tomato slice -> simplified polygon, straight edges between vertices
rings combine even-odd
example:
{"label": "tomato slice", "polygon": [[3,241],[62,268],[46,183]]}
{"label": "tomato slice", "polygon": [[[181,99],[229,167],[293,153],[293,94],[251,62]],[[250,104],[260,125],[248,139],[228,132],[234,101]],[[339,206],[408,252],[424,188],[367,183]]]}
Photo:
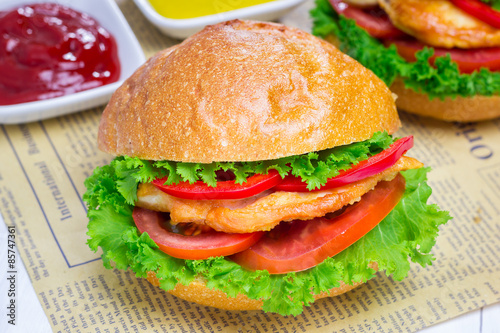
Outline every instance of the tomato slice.
{"label": "tomato slice", "polygon": [[169,231],[165,226],[167,222],[163,213],[150,210],[143,208],[135,207],[132,214],[135,224],[141,233],[147,232],[150,237],[159,247],[165,253],[175,258],[195,260],[200,259],[206,259],[210,257],[227,256],[244,250],[254,244],[263,236],[264,232],[258,232],[243,234],[234,234],[219,232],[213,230],[193,236],[186,236]]}
{"label": "tomato slice", "polygon": [[452,3],[459,8],[470,15],[475,17],[480,20],[500,30],[500,12],[495,10],[488,5],[478,0],[451,0]]}
{"label": "tomato slice", "polygon": [[283,222],[262,237],[257,243],[245,250],[229,257],[243,267],[250,270],[266,270],[272,274],[280,274],[305,270],[315,266],[327,258],[336,255],[357,241],[382,221],[397,204],[405,192],[405,178],[399,174],[395,179],[389,182],[380,182],[374,189],[363,196],[360,202],[346,208],[344,212],[331,219],[324,217],[306,221],[297,220],[290,222]]}
{"label": "tomato slice", "polygon": [[376,6],[365,8],[361,8],[353,6],[341,0],[329,0],[334,10],[339,14],[343,15],[348,18],[356,20],[357,25],[364,29],[372,36],[376,38],[386,38],[404,36],[406,34],[394,26],[387,15],[380,7]]}
{"label": "tomato slice", "polygon": [[[436,58],[449,54],[451,59],[457,64],[461,73],[470,73],[481,68],[487,68],[492,71],[500,71],[500,47],[483,48],[475,49],[460,49],[456,48],[450,49],[433,47],[435,51],[433,56],[430,58],[431,64],[434,64]],[[399,54],[406,60],[410,62],[416,61],[415,53],[425,47],[426,45],[416,40],[410,39],[391,39],[383,41],[385,45],[394,44],[396,47]]]}
{"label": "tomato slice", "polygon": [[218,181],[216,187],[211,187],[201,181],[197,181],[191,185],[189,182],[181,182],[177,184],[169,185],[163,185],[168,178],[155,179],[152,183],[158,188],[164,192],[173,196],[185,199],[196,200],[231,199],[236,199],[247,198],[272,188],[283,180],[276,170],[270,170],[267,175],[260,174],[256,174],[248,178],[246,182],[242,184],[236,184],[234,180],[226,181]]}
{"label": "tomato slice", "polygon": [[[400,157],[413,146],[413,136],[408,136],[395,141],[390,147],[380,153],[373,156],[366,160],[360,162],[348,170],[340,171],[340,174],[332,178],[328,179],[326,184],[315,191],[324,190],[342,186],[365,178],[379,173],[395,164]],[[299,177],[289,175],[280,183],[274,189],[278,191],[297,192],[311,192],[307,188],[307,183],[303,182]]]}

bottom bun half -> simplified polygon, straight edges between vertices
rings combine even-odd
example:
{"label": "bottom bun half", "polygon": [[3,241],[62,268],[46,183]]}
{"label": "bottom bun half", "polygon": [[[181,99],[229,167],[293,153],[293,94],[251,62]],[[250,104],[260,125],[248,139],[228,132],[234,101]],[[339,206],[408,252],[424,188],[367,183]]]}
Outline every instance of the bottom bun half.
{"label": "bottom bun half", "polygon": [[402,80],[398,78],[394,82],[390,87],[391,91],[397,95],[396,104],[399,110],[415,114],[447,121],[472,122],[492,119],[500,117],[500,96],[489,96],[457,97],[453,99],[448,97],[443,100],[436,98],[430,100],[426,94],[419,93],[409,88],[406,88]]}
{"label": "bottom bun half", "polygon": [[[203,279],[199,278],[193,281],[187,286],[178,283],[174,289],[167,291],[171,294],[185,300],[206,306],[210,306],[225,310],[262,310],[263,301],[251,299],[244,295],[239,293],[237,297],[230,297],[222,291],[217,289],[209,289]],[[351,285],[347,285],[341,281],[339,287],[333,288],[326,292],[314,295],[315,301],[323,298],[337,296],[347,292],[365,283],[363,282],[356,282]],[[147,276],[147,280],[153,285],[157,287],[160,285],[159,281],[155,273],[150,271]],[[375,262],[369,265],[373,269],[378,270],[378,266]]]}

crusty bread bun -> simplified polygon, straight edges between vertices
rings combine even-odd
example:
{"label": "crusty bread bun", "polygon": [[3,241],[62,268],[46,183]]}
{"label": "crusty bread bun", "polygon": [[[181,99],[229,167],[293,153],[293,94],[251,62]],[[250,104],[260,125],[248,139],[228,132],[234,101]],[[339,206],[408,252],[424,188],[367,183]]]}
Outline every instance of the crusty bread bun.
{"label": "crusty bread bun", "polygon": [[[206,306],[210,306],[226,310],[262,310],[263,301],[251,299],[244,295],[239,293],[237,297],[230,297],[222,291],[217,289],[209,289],[206,284],[202,279],[196,279],[187,286],[180,283],[178,283],[174,289],[167,291],[171,294],[185,300]],[[337,296],[349,291],[363,284],[363,282],[354,283],[350,286],[340,281],[340,286],[336,288],[332,288],[327,292],[323,292],[314,296],[315,301],[322,298]],[[159,286],[159,281],[154,272],[148,272],[147,279],[152,285]],[[377,268],[376,264],[371,268]]]}
{"label": "crusty bread bun", "polygon": [[[400,125],[393,95],[384,83],[371,72],[327,42],[299,30],[272,23],[234,20],[207,27],[180,44],[158,53],[137,70],[113,95],[101,118],[98,136],[99,149],[109,153],[146,159],[204,163],[215,161],[260,161],[311,152],[369,139],[378,131],[395,132]],[[262,309],[263,301],[251,299],[241,294],[236,297],[229,297],[223,291],[209,289],[201,277],[186,286],[179,283],[170,293],[185,300],[229,310],[247,310]],[[341,282],[340,287],[315,295],[315,299],[338,295],[350,290],[361,284],[346,285]],[[159,282],[154,272],[149,272],[147,280],[158,287]]]}
{"label": "crusty bread bun", "polygon": [[235,20],[207,27],[178,45],[158,53],[150,59],[115,92],[103,114],[99,129],[98,144],[100,149],[111,154],[134,156],[144,159],[207,163],[214,161],[249,161],[273,159],[321,150],[368,139],[377,131],[394,132],[400,124],[393,96],[384,83],[371,72],[327,42],[299,30],[278,24]]}
{"label": "crusty bread bun", "polygon": [[418,93],[411,89],[405,87],[402,79],[396,79],[390,88],[398,97],[396,103],[399,110],[447,121],[472,122],[492,119],[500,117],[500,96],[487,96],[457,97],[454,99],[448,97],[443,100],[437,98],[430,100],[426,94]]}

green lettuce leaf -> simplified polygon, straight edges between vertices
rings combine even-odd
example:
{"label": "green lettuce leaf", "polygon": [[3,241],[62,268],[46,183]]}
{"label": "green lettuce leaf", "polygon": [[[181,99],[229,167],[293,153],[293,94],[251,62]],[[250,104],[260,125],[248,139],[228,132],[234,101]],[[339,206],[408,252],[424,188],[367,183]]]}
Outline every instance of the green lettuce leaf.
{"label": "green lettuce leaf", "polygon": [[[123,197],[128,204],[134,204],[137,200],[137,185],[141,183],[150,182],[155,179],[169,176],[165,184],[170,185],[184,181],[192,183],[200,180],[210,186],[216,186],[216,171],[221,170],[234,172],[238,185],[246,182],[247,178],[254,174],[266,174],[272,169],[277,170],[283,179],[289,172],[306,182],[310,190],[318,188],[326,183],[327,179],[338,175],[341,170],[345,170],[389,147],[396,140],[385,132],[376,132],[370,139],[363,141],[322,151],[265,161],[247,162],[214,162],[209,164],[162,161],[149,161],[128,157],[119,157],[113,160],[110,165],[104,171],[112,174],[117,184],[117,190]],[[94,207],[102,202],[98,197],[100,187],[96,185],[94,190],[87,194]],[[96,182],[92,176],[88,182]]]}
{"label": "green lettuce leaf", "polygon": [[483,2],[488,4],[492,6],[492,8],[496,9],[496,10],[500,11],[500,0],[480,0]]}
{"label": "green lettuce leaf", "polygon": [[484,68],[470,74],[460,74],[457,65],[447,56],[438,58],[435,63],[435,68],[430,64],[429,59],[434,53],[433,48],[428,47],[416,53],[417,61],[410,63],[399,56],[394,45],[386,47],[378,40],[372,37],[364,30],[356,25],[355,21],[337,14],[327,0],[316,0],[316,7],[310,12],[313,19],[313,34],[324,38],[330,35],[336,36],[340,42],[340,49],[371,70],[390,87],[396,77],[402,78],[405,86],[419,92],[427,94],[430,99],[437,98],[443,99],[447,97],[454,98],[458,96],[468,97],[477,95],[490,96],[500,94],[500,73],[490,71]]}
{"label": "green lettuce leaf", "polygon": [[232,296],[242,293],[253,299],[262,299],[264,311],[279,313],[283,315],[297,315],[314,300],[312,293],[317,294],[339,286],[339,280],[348,284],[371,279],[375,272],[367,266],[372,262],[377,262],[380,270],[392,275],[395,279],[400,280],[406,276],[410,267],[408,259],[423,266],[432,264],[433,257],[430,252],[438,233],[439,226],[447,222],[451,218],[447,212],[438,210],[437,206],[426,204],[432,190],[426,183],[426,174],[428,169],[409,170],[402,173],[407,183],[405,194],[400,202],[390,214],[375,228],[353,245],[339,254],[306,271],[279,275],[271,275],[265,271],[249,272],[237,264],[223,257],[212,258],[205,260],[184,260],[173,258],[162,252],[146,233],[141,235],[135,226],[131,214],[132,208],[120,194],[117,183],[112,181],[118,179],[117,163],[94,170],[94,174],[86,181],[87,191],[84,197],[89,207],[89,215],[88,245],[94,251],[101,247],[103,263],[107,268],[111,268],[113,262],[118,269],[132,269],[138,277],[145,277],[148,271],[155,271],[160,281],[160,287],[167,291],[173,289],[177,283],[187,285],[197,277],[205,279],[207,286],[221,290]]}

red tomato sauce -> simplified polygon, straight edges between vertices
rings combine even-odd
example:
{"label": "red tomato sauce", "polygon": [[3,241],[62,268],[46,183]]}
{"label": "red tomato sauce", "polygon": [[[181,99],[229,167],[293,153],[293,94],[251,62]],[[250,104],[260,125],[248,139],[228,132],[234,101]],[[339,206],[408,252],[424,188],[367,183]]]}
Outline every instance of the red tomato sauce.
{"label": "red tomato sauce", "polygon": [[87,90],[117,81],[120,75],[120,66],[116,41],[113,36],[89,16],[64,6],[53,3],[42,3],[23,6],[10,11],[0,12],[0,105],[8,105],[52,98]]}

